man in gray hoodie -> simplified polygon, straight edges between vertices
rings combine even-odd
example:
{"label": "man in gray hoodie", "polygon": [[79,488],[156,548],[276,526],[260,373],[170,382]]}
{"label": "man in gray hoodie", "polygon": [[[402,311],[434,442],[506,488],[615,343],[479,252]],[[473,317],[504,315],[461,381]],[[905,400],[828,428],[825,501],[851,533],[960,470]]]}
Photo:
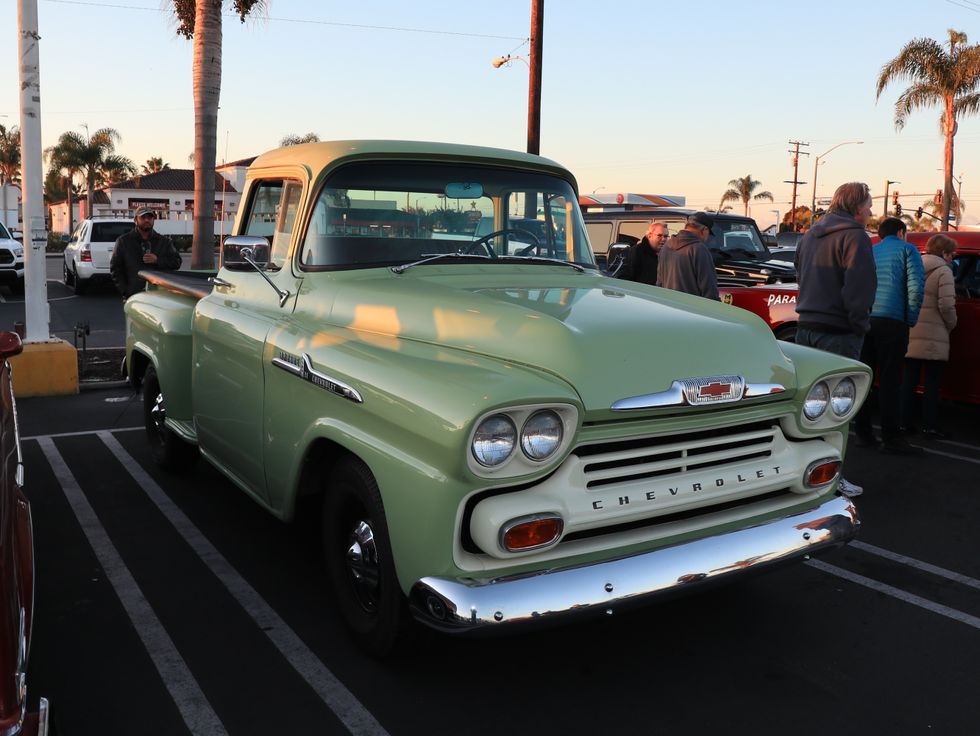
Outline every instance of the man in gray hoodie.
{"label": "man in gray hoodie", "polygon": [[719,295],[713,258],[705,243],[711,235],[714,219],[704,212],[696,212],[688,217],[684,229],[668,240],[660,250],[657,278],[657,286],[671,289],[719,301]]}
{"label": "man in gray hoodie", "polygon": [[[877,283],[876,268],[870,238],[865,229],[871,217],[872,200],[868,186],[858,181],[839,186],[835,193],[828,213],[804,234],[798,245],[795,258],[798,281],[798,296],[796,310],[799,315],[796,342],[859,361],[864,337],[870,329],[870,312],[875,299]],[[841,477],[839,485],[840,492],[847,497],[860,495],[863,489]]]}

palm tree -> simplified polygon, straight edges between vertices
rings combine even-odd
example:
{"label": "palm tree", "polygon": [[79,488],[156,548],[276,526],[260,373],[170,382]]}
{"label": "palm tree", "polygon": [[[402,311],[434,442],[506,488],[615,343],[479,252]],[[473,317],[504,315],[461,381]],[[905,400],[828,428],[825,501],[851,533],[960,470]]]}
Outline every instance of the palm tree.
{"label": "palm tree", "polygon": [[279,144],[281,148],[300,144],[319,142],[321,138],[315,133],[311,132],[301,136],[296,134],[289,134],[282,138]]}
{"label": "palm tree", "polygon": [[753,194],[756,188],[760,186],[761,182],[752,179],[749,173],[745,177],[733,179],[728,183],[729,189],[722,195],[721,204],[730,201],[742,201],[744,208],[744,214],[748,216],[748,206],[750,199],[757,200],[764,200],[773,201],[773,196],[769,191],[765,191]]}
{"label": "palm tree", "polygon": [[147,159],[142,168],[142,172],[144,175],[170,169],[169,163],[165,163],[161,157],[152,157]]}
{"label": "palm tree", "polygon": [[[195,200],[191,263],[193,269],[213,269],[214,217],[213,212],[216,154],[217,117],[221,86],[222,37],[222,0],[173,0],[175,13],[178,20],[178,34],[194,41],[193,66],[193,89],[195,113]],[[242,22],[252,9],[263,4],[261,0],[233,0],[233,5]]]}
{"label": "palm tree", "polygon": [[20,180],[21,151],[20,146],[20,132],[17,126],[11,126],[9,129],[0,124],[0,185],[7,183],[14,183]]}
{"label": "palm tree", "polygon": [[953,170],[954,137],[957,131],[957,119],[962,115],[976,114],[980,107],[980,45],[966,46],[967,34],[949,28],[949,52],[939,42],[928,38],[914,39],[905,45],[896,57],[883,66],[878,77],[876,99],[880,99],[882,92],[893,81],[906,78],[911,84],[899,97],[895,104],[895,125],[897,130],[902,130],[909,114],[919,109],[935,106],[941,106],[940,129],[945,138],[944,157],[944,185],[942,229],[948,230],[950,211],[954,201]]}
{"label": "palm tree", "polygon": [[[136,173],[136,168],[128,158],[115,154],[115,143],[120,140],[120,135],[114,128],[103,128],[98,130],[87,140],[79,133],[72,131],[65,132],[60,137],[56,145],[46,150],[53,169],[67,172],[70,178],[76,173],[80,173],[84,176],[87,188],[88,215],[93,215],[94,192],[97,183],[116,177],[124,177]],[[71,214],[69,210],[69,225],[71,225]]]}

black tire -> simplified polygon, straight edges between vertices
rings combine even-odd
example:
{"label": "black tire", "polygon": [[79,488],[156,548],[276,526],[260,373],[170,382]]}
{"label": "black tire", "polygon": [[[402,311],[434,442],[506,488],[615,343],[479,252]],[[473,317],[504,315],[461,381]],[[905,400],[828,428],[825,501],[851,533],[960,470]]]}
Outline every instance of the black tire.
{"label": "black tire", "polygon": [[25,291],[25,278],[17,279],[10,284],[10,288],[11,292],[15,295],[23,295]]}
{"label": "black tire", "polygon": [[334,469],[324,495],[322,510],[322,541],[326,569],[335,593],[338,607],[346,623],[363,649],[377,657],[386,657],[406,644],[411,627],[406,602],[398,583],[388,533],[385,514],[376,482],[367,467],[357,459],[349,458],[340,461]]}
{"label": "black tire", "polygon": [[199,453],[197,446],[187,443],[165,426],[166,406],[155,369],[151,364],[147,368],[143,378],[143,398],[144,420],[147,439],[154,462],[162,468],[174,472],[187,471],[197,460]]}
{"label": "black tire", "polygon": [[63,262],[63,282],[66,287],[71,287],[72,285],[71,273],[68,267],[67,262]]}
{"label": "black tire", "polygon": [[88,284],[87,280],[80,279],[78,275],[77,270],[73,268],[72,277],[72,284],[73,290],[76,295],[83,295],[87,290]]}
{"label": "black tire", "polygon": [[781,327],[775,331],[775,335],[778,340],[794,343],[796,342],[797,325],[794,324]]}

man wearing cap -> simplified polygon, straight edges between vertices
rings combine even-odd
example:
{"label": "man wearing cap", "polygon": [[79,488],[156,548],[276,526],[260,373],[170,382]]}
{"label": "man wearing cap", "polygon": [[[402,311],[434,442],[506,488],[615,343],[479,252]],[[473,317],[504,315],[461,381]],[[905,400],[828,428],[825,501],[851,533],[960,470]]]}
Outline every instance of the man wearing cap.
{"label": "man wearing cap", "polygon": [[663,287],[719,301],[719,295],[713,258],[705,243],[711,235],[714,219],[704,212],[697,212],[689,216],[684,229],[669,239],[660,251],[659,259],[657,285]]}
{"label": "man wearing cap", "polygon": [[158,233],[153,229],[156,218],[155,212],[149,207],[141,207],[135,213],[135,229],[119,237],[116,241],[110,263],[110,273],[118,289],[125,299],[144,289],[144,283],[138,274],[142,269],[178,270],[183,261],[169,238]]}

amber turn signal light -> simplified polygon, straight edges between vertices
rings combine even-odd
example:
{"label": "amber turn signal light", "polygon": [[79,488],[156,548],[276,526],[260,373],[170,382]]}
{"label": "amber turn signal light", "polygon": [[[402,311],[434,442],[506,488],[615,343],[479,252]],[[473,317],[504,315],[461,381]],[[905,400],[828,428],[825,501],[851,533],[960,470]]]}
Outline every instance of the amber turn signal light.
{"label": "amber turn signal light", "polygon": [[839,474],[841,463],[840,459],[822,459],[812,463],[808,466],[804,476],[804,484],[811,488],[825,485],[833,481]]}
{"label": "amber turn signal light", "polygon": [[501,531],[501,545],[505,551],[517,552],[543,548],[556,542],[563,531],[563,521],[560,516],[552,515],[537,515],[515,519],[505,524]]}

